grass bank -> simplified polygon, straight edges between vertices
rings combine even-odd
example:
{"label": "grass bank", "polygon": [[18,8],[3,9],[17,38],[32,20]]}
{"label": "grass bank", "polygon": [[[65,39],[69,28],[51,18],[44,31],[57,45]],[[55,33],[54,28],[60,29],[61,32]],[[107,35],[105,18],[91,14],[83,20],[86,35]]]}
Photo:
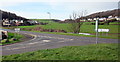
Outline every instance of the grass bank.
{"label": "grass bank", "polygon": [[[0,45],[12,44],[13,43],[20,42],[20,39],[24,37],[23,35],[15,33],[12,33],[8,32],[8,38],[6,38],[10,41],[8,42],[6,42],[0,43]],[[16,40],[11,40],[14,39]],[[3,40],[2,39],[2,41],[3,41]]]}
{"label": "grass bank", "polygon": [[39,50],[39,51],[30,52],[19,54],[10,55],[6,56],[3,56],[3,60],[118,60],[118,44],[93,44],[93,45],[77,46],[68,46],[60,48],[52,49]]}

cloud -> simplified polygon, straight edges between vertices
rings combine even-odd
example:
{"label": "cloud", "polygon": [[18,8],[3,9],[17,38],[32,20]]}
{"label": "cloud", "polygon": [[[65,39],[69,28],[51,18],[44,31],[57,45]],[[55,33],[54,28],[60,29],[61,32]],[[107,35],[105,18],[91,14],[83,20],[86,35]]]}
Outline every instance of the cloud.
{"label": "cloud", "polygon": [[55,5],[61,2],[118,2],[120,0],[0,0],[0,7],[7,7],[16,5],[24,3],[33,2],[46,2],[52,5]]}
{"label": "cloud", "polygon": [[[38,18],[50,18],[47,16],[49,15],[45,13],[48,12],[45,10],[51,11],[52,15],[52,18],[60,19],[64,19],[69,17],[69,16],[74,10],[79,11],[83,10],[83,11],[87,9],[88,9],[88,11],[89,13],[94,12],[100,10],[98,11],[102,10],[106,10],[106,8],[110,9],[113,8],[114,7],[109,6],[108,4],[109,7],[106,7],[108,6],[101,7],[103,8],[99,7],[98,9],[98,6],[101,6],[104,4],[100,5],[98,5],[97,7],[97,5],[89,3],[90,2],[118,2],[118,0],[0,0],[0,9],[4,9],[2,10],[7,11],[17,14],[19,17],[19,15],[27,18],[35,18],[33,17]],[[39,9],[37,9],[36,8],[38,8],[38,6],[34,6],[32,7],[28,5],[29,6],[25,6],[21,4],[33,4],[31,5],[36,4],[40,5],[44,4],[45,4],[45,8],[44,5],[42,6],[44,7],[41,7],[39,6]],[[36,11],[27,10],[25,9],[29,8],[31,9],[33,8],[36,9],[36,10]],[[18,10],[22,8],[24,10]],[[37,10],[42,10],[44,11],[37,11]],[[42,4],[38,2],[43,2]],[[113,6],[115,5],[110,4]],[[87,2],[88,2],[88,3],[84,3]],[[46,7],[47,6],[49,7]],[[109,8],[110,7],[111,7],[111,8]]]}

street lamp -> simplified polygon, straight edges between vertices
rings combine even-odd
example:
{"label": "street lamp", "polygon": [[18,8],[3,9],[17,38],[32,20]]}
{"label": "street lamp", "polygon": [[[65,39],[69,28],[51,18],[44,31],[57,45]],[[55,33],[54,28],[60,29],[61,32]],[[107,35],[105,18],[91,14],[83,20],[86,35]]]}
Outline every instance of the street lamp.
{"label": "street lamp", "polygon": [[49,14],[49,19],[51,19],[51,13],[49,12],[46,13]]}
{"label": "street lamp", "polygon": [[49,12],[46,13],[49,15],[49,24],[50,26],[51,18],[51,13]]}

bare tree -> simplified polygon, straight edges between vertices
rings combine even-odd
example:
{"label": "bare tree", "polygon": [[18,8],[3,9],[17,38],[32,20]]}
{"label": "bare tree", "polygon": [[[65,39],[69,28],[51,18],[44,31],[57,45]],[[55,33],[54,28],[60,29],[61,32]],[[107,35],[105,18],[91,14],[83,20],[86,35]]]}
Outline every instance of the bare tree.
{"label": "bare tree", "polygon": [[83,10],[82,12],[78,14],[74,12],[73,12],[71,16],[70,14],[70,21],[69,19],[70,23],[70,30],[74,33],[79,33],[81,28],[81,26],[83,23],[84,22],[80,21],[80,18],[83,17]]}

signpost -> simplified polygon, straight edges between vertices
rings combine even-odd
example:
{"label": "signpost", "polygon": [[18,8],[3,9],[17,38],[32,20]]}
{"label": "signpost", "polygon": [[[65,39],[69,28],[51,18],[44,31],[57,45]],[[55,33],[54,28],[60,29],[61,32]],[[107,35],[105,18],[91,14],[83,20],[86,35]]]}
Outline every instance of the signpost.
{"label": "signpost", "polygon": [[2,11],[0,9],[0,42],[2,39]]}
{"label": "signpost", "polygon": [[98,24],[99,20],[97,18],[95,27],[96,35],[96,45],[98,42]]}
{"label": "signpost", "polygon": [[0,29],[0,42],[2,39],[2,31]]}
{"label": "signpost", "polygon": [[111,30],[107,29],[98,29],[98,32],[109,32]]}
{"label": "signpost", "polygon": [[96,45],[98,42],[98,32],[109,32],[111,30],[107,29],[98,29],[99,18],[98,20],[97,18],[95,26],[96,36]]}
{"label": "signpost", "polygon": [[20,28],[15,28],[15,30],[14,28],[15,32],[19,32],[20,30]]}
{"label": "signpost", "polygon": [[[15,31],[17,33],[20,31],[20,28],[16,28],[14,29]],[[15,35],[16,38],[17,36],[17,35],[16,33]]]}

